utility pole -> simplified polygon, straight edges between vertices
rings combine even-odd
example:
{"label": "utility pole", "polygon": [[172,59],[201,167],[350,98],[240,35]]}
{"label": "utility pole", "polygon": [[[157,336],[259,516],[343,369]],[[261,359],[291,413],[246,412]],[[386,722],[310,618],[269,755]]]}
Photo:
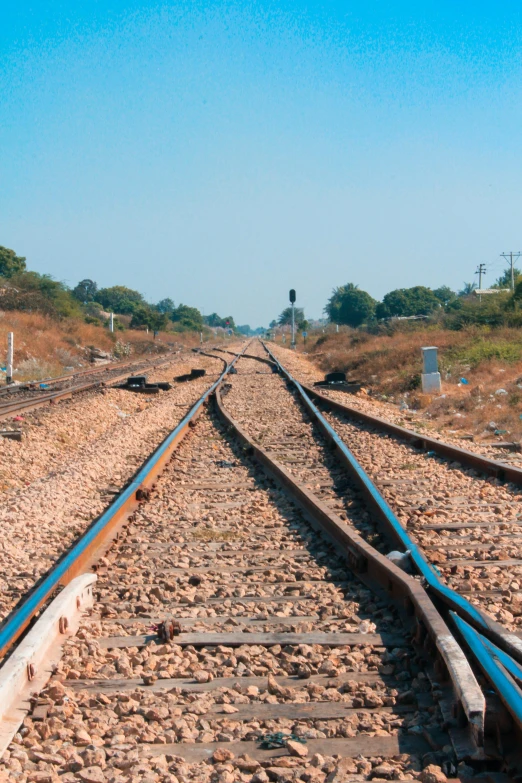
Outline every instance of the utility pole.
{"label": "utility pole", "polygon": [[522,254],[520,251],[516,252],[510,251],[509,253],[505,253],[499,254],[503,257],[510,260],[511,282],[511,290],[514,291],[514,260],[518,260]]}
{"label": "utility pole", "polygon": [[[486,275],[486,264],[484,263],[480,263],[476,270],[475,274],[478,274],[479,278],[479,287],[478,285],[479,292],[482,288],[482,275]],[[479,301],[481,301],[481,297],[479,293]]]}

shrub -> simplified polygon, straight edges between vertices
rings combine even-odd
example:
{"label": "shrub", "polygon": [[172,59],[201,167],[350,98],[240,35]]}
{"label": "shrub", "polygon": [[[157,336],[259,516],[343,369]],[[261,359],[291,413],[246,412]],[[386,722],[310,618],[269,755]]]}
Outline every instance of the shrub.
{"label": "shrub", "polygon": [[18,257],[14,251],[6,247],[0,246],[0,277],[9,278],[16,274],[25,272],[26,268],[26,257]]}

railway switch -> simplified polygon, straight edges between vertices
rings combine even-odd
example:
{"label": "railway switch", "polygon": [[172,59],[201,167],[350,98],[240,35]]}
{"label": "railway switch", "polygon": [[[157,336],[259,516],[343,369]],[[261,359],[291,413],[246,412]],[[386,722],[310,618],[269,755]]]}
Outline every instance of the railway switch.
{"label": "railway switch", "polygon": [[169,382],[147,383],[147,375],[141,375],[139,376],[130,376],[125,383],[118,386],[118,388],[144,394],[158,394],[160,390],[168,390],[172,388]]}

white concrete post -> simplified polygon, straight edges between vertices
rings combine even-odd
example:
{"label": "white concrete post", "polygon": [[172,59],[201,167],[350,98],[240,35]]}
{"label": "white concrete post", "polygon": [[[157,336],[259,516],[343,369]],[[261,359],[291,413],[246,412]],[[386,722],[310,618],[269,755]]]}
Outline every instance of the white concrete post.
{"label": "white concrete post", "polygon": [[110,313],[109,326],[110,332],[113,333],[114,331],[114,315],[112,312]]}
{"label": "white concrete post", "polygon": [[437,355],[438,347],[422,347],[423,362],[422,385],[422,392],[429,394],[437,394],[441,392],[441,377],[438,368],[438,359]]}
{"label": "white concrete post", "polygon": [[8,336],[7,358],[6,367],[6,383],[12,383],[13,369],[14,342],[14,333],[9,331]]}

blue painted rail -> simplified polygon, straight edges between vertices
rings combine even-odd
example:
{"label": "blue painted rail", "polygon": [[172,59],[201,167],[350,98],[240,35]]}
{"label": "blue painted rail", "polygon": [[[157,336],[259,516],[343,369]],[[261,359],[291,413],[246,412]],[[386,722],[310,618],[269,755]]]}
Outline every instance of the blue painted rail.
{"label": "blue painted rail", "polygon": [[[442,582],[439,575],[426,559],[346,444],[313,403],[300,384],[280,362],[263,342],[265,349],[282,374],[298,391],[306,407],[341,452],[349,466],[355,479],[371,499],[389,533],[404,546],[418,572],[424,579],[429,590],[451,610],[450,617],[461,636],[465,641],[475,661],[487,676],[517,723],[522,729],[522,693],[514,683],[507,684],[506,669],[513,677],[516,670],[522,678],[522,670],[511,656],[522,661],[522,641],[475,607],[465,598]],[[498,648],[490,642],[492,637],[498,643]]]}
{"label": "blue painted rail", "polygon": [[102,534],[122,509],[136,494],[171,445],[189,424],[205,402],[221,383],[244,351],[248,344],[225,368],[218,379],[199,399],[183,419],[146,461],[130,483],[107,508],[95,522],[75,543],[71,548],[50,570],[40,583],[29,594],[22,604],[14,609],[5,620],[0,628],[0,652],[5,652],[16,640],[51,594],[59,585],[66,574]]}

